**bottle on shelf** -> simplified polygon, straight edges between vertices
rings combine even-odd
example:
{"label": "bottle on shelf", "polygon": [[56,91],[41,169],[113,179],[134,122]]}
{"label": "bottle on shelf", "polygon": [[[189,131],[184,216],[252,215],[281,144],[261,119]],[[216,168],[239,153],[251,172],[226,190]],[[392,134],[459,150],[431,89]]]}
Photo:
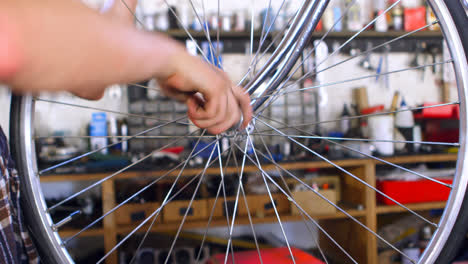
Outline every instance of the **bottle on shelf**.
{"label": "bottle on shelf", "polygon": [[398,31],[402,31],[403,29],[404,23],[403,18],[404,12],[403,8],[399,2],[392,10],[392,14],[393,30]]}
{"label": "bottle on shelf", "polygon": [[348,7],[349,5],[350,7],[348,13],[346,17],[346,29],[349,31],[358,31],[362,29],[364,23],[362,22],[363,18],[361,15],[362,5],[363,0],[358,0],[354,1],[348,0],[346,2]]}
{"label": "bottle on shelf", "polygon": [[425,225],[420,231],[419,236],[419,247],[421,251],[422,252],[423,252],[429,243],[432,237],[432,230],[430,226],[429,225]]}
{"label": "bottle on shelf", "polygon": [[344,134],[342,135],[347,135],[350,130],[351,126],[351,123],[349,117],[350,117],[350,113],[348,109],[347,104],[344,104],[342,112],[340,118],[341,119],[339,125],[340,132]]}
{"label": "bottle on shelf", "polygon": [[375,17],[379,17],[378,18],[375,23],[375,31],[380,32],[387,32],[388,30],[388,26],[387,17],[384,13],[385,10],[387,5],[387,1],[385,0],[379,0],[375,2],[374,7],[374,11]]}

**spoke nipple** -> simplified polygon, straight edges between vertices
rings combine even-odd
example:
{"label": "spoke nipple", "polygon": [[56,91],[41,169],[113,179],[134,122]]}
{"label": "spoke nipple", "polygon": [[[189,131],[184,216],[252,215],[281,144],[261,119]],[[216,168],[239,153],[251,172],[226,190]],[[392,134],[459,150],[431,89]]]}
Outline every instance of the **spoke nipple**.
{"label": "spoke nipple", "polygon": [[82,213],[81,210],[78,210],[72,213],[68,216],[56,224],[52,225],[52,230],[54,231],[58,231],[58,229],[72,220],[77,216],[81,214]]}

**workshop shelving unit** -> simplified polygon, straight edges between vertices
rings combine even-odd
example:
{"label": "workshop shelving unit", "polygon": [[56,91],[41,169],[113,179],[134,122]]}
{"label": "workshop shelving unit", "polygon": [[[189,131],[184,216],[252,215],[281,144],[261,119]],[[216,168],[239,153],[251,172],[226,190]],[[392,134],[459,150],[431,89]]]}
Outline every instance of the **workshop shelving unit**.
{"label": "workshop shelving unit", "polygon": [[[341,199],[364,205],[362,210],[345,208],[348,213],[373,230],[377,230],[379,215],[394,213],[407,213],[406,210],[397,205],[380,205],[376,203],[376,192],[348,176],[341,174]],[[332,226],[343,228],[352,228],[354,236],[360,238],[351,240],[353,244],[350,248],[350,253],[361,263],[377,263],[377,238],[369,232],[353,223],[346,215],[340,212],[312,216],[329,231],[338,230]],[[116,181],[124,179],[139,178],[148,178],[153,179],[162,176],[168,171],[136,171],[124,172],[104,182],[101,187],[103,212],[107,212],[116,205]],[[116,243],[118,235],[128,234],[138,224],[122,225],[117,225],[114,212],[104,219],[102,228],[90,229],[80,234],[80,236],[104,236],[105,246],[106,251],[110,250]],[[376,167],[380,162],[370,159],[350,159],[333,161],[338,165],[352,173],[372,186],[376,185]],[[383,158],[387,161],[397,164],[447,162],[456,161],[457,154],[433,154],[429,155],[420,155]],[[106,173],[86,174],[50,175],[41,177],[41,182],[82,181],[98,180],[109,175]],[[331,168],[331,164],[321,161],[307,161],[305,162],[286,162],[281,164],[284,168],[297,170],[311,168]],[[445,202],[431,202],[429,203],[407,204],[409,208],[415,211],[425,211],[444,208]],[[176,230],[179,226],[179,222],[164,222],[164,216],[161,223],[158,219],[151,232],[168,232]],[[183,229],[206,228],[207,218],[194,221],[187,221]],[[256,216],[252,219],[255,224],[264,223],[274,223],[278,221],[275,216],[268,216],[260,217]],[[285,222],[297,222],[303,220],[302,216],[282,214],[281,219]],[[193,176],[203,170],[198,168],[185,169],[182,175],[187,178]],[[338,233],[330,232],[336,240],[344,245],[350,245],[349,241]],[[64,237],[73,235],[78,231],[65,227],[59,231]],[[226,219],[214,219],[211,224],[212,227],[226,225]],[[245,225],[249,224],[247,217],[237,217],[235,225]],[[219,174],[219,168],[209,168],[205,174],[214,175]],[[117,263],[117,253],[107,259],[107,263]],[[263,165],[264,170],[275,170],[275,164]],[[258,169],[253,166],[246,166],[245,172],[254,172]],[[234,172],[238,169],[234,167],[227,167],[226,171]],[[170,176],[176,177],[179,171],[173,171]],[[339,254],[336,248],[326,248]],[[145,226],[140,229],[141,233],[146,230]],[[320,239],[327,240],[322,235]]]}
{"label": "workshop shelving unit", "polygon": [[[332,236],[340,243],[350,249],[350,253],[360,263],[377,263],[377,238],[366,230],[354,223],[344,213],[338,212],[331,214],[312,215],[326,230],[351,229],[356,239],[349,241],[348,237],[341,232],[331,232]],[[376,201],[376,192],[351,178],[341,174],[342,199],[363,205],[362,210],[351,208],[345,208],[348,214],[354,217],[372,230],[377,232],[379,217],[382,215],[408,213],[398,205],[379,205]],[[167,170],[155,171],[132,171],[124,172],[104,182],[101,187],[103,212],[109,211],[117,204],[116,197],[116,181],[127,179],[142,178],[154,179],[165,174]],[[90,229],[81,233],[80,236],[104,236],[104,244],[106,252],[116,244],[118,235],[125,235],[137,226],[136,224],[124,225],[117,225],[114,213],[103,219],[102,228]],[[381,163],[371,159],[349,159],[333,161],[338,165],[344,168],[372,186],[376,186],[376,167]],[[416,43],[423,41],[430,45],[442,45],[442,35],[440,31],[421,31],[406,37],[399,41],[392,44],[392,52],[414,51]],[[386,32],[364,31],[357,37],[354,45],[341,51],[348,52],[350,48],[365,50],[370,41],[374,47],[391,39],[404,35],[406,32]],[[383,159],[396,164],[451,162],[457,160],[457,154],[432,154],[385,158]],[[221,32],[224,45],[223,53],[244,53],[246,49],[246,43],[250,41],[250,32]],[[95,181],[110,175],[107,173],[86,174],[50,175],[41,177],[41,182],[62,182]],[[302,161],[300,162],[282,162],[281,165],[286,169],[298,170],[312,168],[331,168],[331,164],[321,161]],[[441,209],[445,207],[445,202],[428,202],[430,203],[406,204],[409,209],[416,211],[428,211],[434,209]],[[325,40],[330,46],[334,41],[344,42],[355,34],[354,32],[331,32]],[[166,223],[162,217],[163,224],[155,224],[151,232],[168,232],[176,230],[179,226],[179,222]],[[206,219],[186,221],[183,229],[206,228]],[[188,38],[186,32],[182,30],[172,30],[165,32],[177,39],[182,41]],[[256,217],[252,218],[254,223],[274,223],[278,221],[275,216]],[[281,219],[285,222],[296,222],[304,220],[300,215],[282,214]],[[189,178],[202,171],[202,168],[189,168],[184,170],[182,176]],[[72,236],[79,231],[65,227],[59,231],[62,237]],[[192,36],[198,41],[206,40],[204,32],[191,31]],[[235,225],[246,225],[250,222],[247,217],[237,217]],[[226,226],[226,219],[214,219],[210,226]],[[118,257],[116,253],[107,258],[106,263],[118,263]],[[206,175],[219,175],[219,168],[210,168],[206,171]],[[257,168],[253,166],[245,166],[245,172],[256,172]],[[236,173],[238,168],[232,167],[227,167],[225,173]],[[324,245],[329,250],[340,256],[338,249]],[[323,33],[319,32],[313,34],[313,40],[321,38]],[[262,166],[266,170],[276,169],[273,164]],[[258,31],[254,33],[254,38],[258,41],[262,33]],[[179,171],[175,170],[168,175],[175,177]],[[210,31],[211,36],[216,38],[216,31]],[[323,236],[320,236],[320,243],[327,239]],[[273,32],[266,42],[272,40]],[[141,233],[146,230],[145,226],[140,229]]]}

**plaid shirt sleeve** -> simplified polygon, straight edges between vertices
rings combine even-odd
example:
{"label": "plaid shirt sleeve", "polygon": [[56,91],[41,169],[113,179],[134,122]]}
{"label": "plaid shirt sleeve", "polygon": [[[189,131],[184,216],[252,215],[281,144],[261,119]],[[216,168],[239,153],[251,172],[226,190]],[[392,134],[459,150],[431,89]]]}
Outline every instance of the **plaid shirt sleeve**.
{"label": "plaid shirt sleeve", "polygon": [[35,248],[24,223],[19,201],[20,194],[18,174],[9,152],[6,138],[0,126],[0,263],[13,264],[39,263],[39,259]]}

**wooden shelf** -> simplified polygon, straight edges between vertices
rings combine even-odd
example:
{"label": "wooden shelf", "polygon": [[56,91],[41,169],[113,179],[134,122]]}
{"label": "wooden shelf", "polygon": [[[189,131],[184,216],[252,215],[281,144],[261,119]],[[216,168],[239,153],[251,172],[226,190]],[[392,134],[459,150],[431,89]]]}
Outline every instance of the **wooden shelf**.
{"label": "wooden shelf", "polygon": [[[429,202],[427,203],[426,203],[405,204],[405,206],[414,211],[425,211],[435,209],[441,209],[445,208],[445,206],[446,202]],[[381,214],[396,213],[409,212],[405,209],[398,205],[377,205],[376,210],[377,214]]]}
{"label": "wooden shelf", "polygon": [[[104,235],[104,230],[101,228],[92,228],[83,232],[78,236],[81,237],[87,237],[100,236]],[[73,236],[74,235],[80,231],[77,229],[72,229],[68,228],[66,229],[60,230],[59,233],[62,238],[69,237]]]}
{"label": "wooden shelf", "polygon": [[[153,226],[152,231],[155,232],[161,232],[175,230],[179,229],[180,221],[175,222],[171,222],[157,223]],[[344,219],[349,217],[340,212],[332,214],[312,215],[310,216],[315,220],[338,219]],[[206,228],[207,224],[207,218],[202,220],[193,221],[185,221],[183,229]],[[277,219],[276,216],[266,216],[268,217],[258,218],[253,217],[252,220],[253,224],[277,223]],[[295,222],[303,220],[302,216],[290,215],[280,215],[282,222]],[[120,234],[127,234],[137,226],[135,225],[124,225],[122,226],[117,226],[117,232]],[[226,218],[221,219],[219,218],[217,219],[213,219],[209,227],[215,227],[226,226]],[[248,217],[236,217],[235,221],[235,225],[250,225]],[[365,214],[365,210],[346,210],[350,215],[354,217],[363,217]],[[144,232],[149,225],[146,225],[137,232]],[[306,220],[310,220],[307,217]]]}
{"label": "wooden shelf", "polygon": [[[397,164],[424,162],[434,162],[457,161],[457,154],[432,154],[430,155],[412,155],[396,157],[382,158],[384,160]],[[96,181],[104,178],[112,174],[112,172],[107,173],[77,174],[63,174],[41,176],[41,182],[74,181]],[[329,168],[334,166],[324,161],[305,161],[303,162],[285,162],[281,163],[282,167],[288,170],[297,170],[311,168]],[[114,180],[119,179],[146,178],[153,178],[160,177],[166,174],[170,170],[158,170],[156,171],[133,171],[125,172],[113,177]],[[382,164],[382,162],[371,159],[348,159],[346,160],[338,160],[332,161],[337,165],[343,167],[353,167],[362,166],[369,163]],[[182,175],[186,177],[196,175],[202,172],[204,168],[191,168],[189,169],[185,169]],[[216,167],[212,168],[208,168],[205,175],[215,175],[219,174],[219,168]],[[252,166],[245,166],[245,172],[249,173],[258,171],[258,167]],[[237,168],[233,167],[227,167],[224,174],[233,174],[237,173]],[[275,170],[276,166],[273,164],[262,165],[263,170]],[[175,177],[179,174],[180,170],[175,170],[168,174],[169,177]]]}
{"label": "wooden shelf", "polygon": [[[398,41],[391,43],[391,52],[414,52],[419,42],[423,41],[429,45],[441,46],[443,38],[441,31],[420,31],[408,35]],[[368,30],[361,33],[354,38],[352,47],[348,45],[342,48],[341,52],[346,53],[350,52],[350,48],[356,48],[360,50],[367,50],[369,42],[375,47],[382,44],[387,41],[401,37],[409,32],[397,31],[379,32]],[[245,44],[250,41],[250,32],[220,32],[220,37],[224,44],[223,53],[245,53]],[[323,41],[331,46],[335,41],[343,42],[354,36],[357,32],[330,32]],[[164,33],[169,35],[181,41],[189,39],[188,34],[183,30],[170,30]],[[192,37],[199,42],[208,40],[205,33],[201,31],[189,31]],[[275,31],[270,34],[263,45],[262,50],[279,34],[284,34],[283,32]],[[254,34],[254,48],[258,48],[261,31],[256,31]],[[324,36],[325,32],[314,32],[311,37],[311,41],[320,39]],[[217,39],[217,31],[210,31],[210,37],[212,41]],[[383,52],[382,47],[375,52]]]}
{"label": "wooden shelf", "polygon": [[[370,229],[376,231],[378,227],[379,215],[408,212],[407,210],[397,205],[377,205],[375,191],[363,184],[350,177],[342,177],[341,199],[356,204],[364,205],[364,210],[345,209],[351,216],[355,217]],[[354,223],[344,214],[340,212],[330,214],[312,215],[313,219],[321,221],[321,226],[330,232],[339,243],[349,243],[349,237],[341,234],[343,230],[353,230],[355,236],[359,238],[350,249],[350,253],[356,256],[357,262],[372,264],[377,262],[377,238],[362,228],[354,229]],[[103,211],[109,211],[116,206],[116,187],[115,180],[124,179],[158,178],[166,174],[169,170],[157,170],[153,171],[131,171],[122,173],[102,183],[102,197]],[[88,230],[79,235],[88,237],[95,236],[104,236],[105,249],[110,250],[117,242],[118,235],[127,234],[136,227],[139,222],[126,225],[118,225],[114,216],[111,214],[103,220],[103,228]],[[333,163],[344,168],[372,186],[376,185],[375,167],[383,163],[374,159],[348,159],[346,160],[332,160]],[[391,157],[379,157],[383,160],[397,164],[405,164],[423,162],[448,162],[457,160],[457,154],[432,154],[430,155],[414,155]],[[112,175],[112,171],[106,173],[76,174],[41,176],[41,182],[70,181],[96,181]],[[329,168],[334,166],[330,163],[322,161],[302,161],[298,162],[282,162],[281,166],[288,170],[298,170],[310,168]],[[181,221],[171,222],[164,221],[153,226],[152,231],[160,233],[177,231]],[[445,202],[408,204],[407,207],[415,211],[421,211],[444,208]],[[183,229],[206,228],[207,219],[185,221]],[[253,217],[253,224],[277,223],[276,215],[263,217]],[[290,215],[286,213],[280,216],[282,222],[299,222],[303,220],[302,216]],[[183,171],[182,175],[188,177],[196,175],[204,170],[201,168],[190,168]],[[216,218],[211,222],[210,227],[226,226],[226,218]],[[235,225],[250,225],[249,219],[245,216],[238,216],[235,221]],[[75,235],[79,230],[65,229],[59,232],[60,236],[65,237]],[[219,167],[208,168],[205,174],[219,175]],[[113,253],[105,263],[117,263],[117,255]],[[246,166],[244,172],[258,172],[257,166]],[[237,167],[227,167],[225,174],[231,174],[237,173]],[[172,180],[180,171],[176,170],[168,174],[167,180]],[[276,166],[272,164],[264,164],[263,169],[268,170],[275,170]],[[137,232],[145,232],[148,226],[140,228]],[[332,252],[337,251],[332,248],[326,248]]]}

